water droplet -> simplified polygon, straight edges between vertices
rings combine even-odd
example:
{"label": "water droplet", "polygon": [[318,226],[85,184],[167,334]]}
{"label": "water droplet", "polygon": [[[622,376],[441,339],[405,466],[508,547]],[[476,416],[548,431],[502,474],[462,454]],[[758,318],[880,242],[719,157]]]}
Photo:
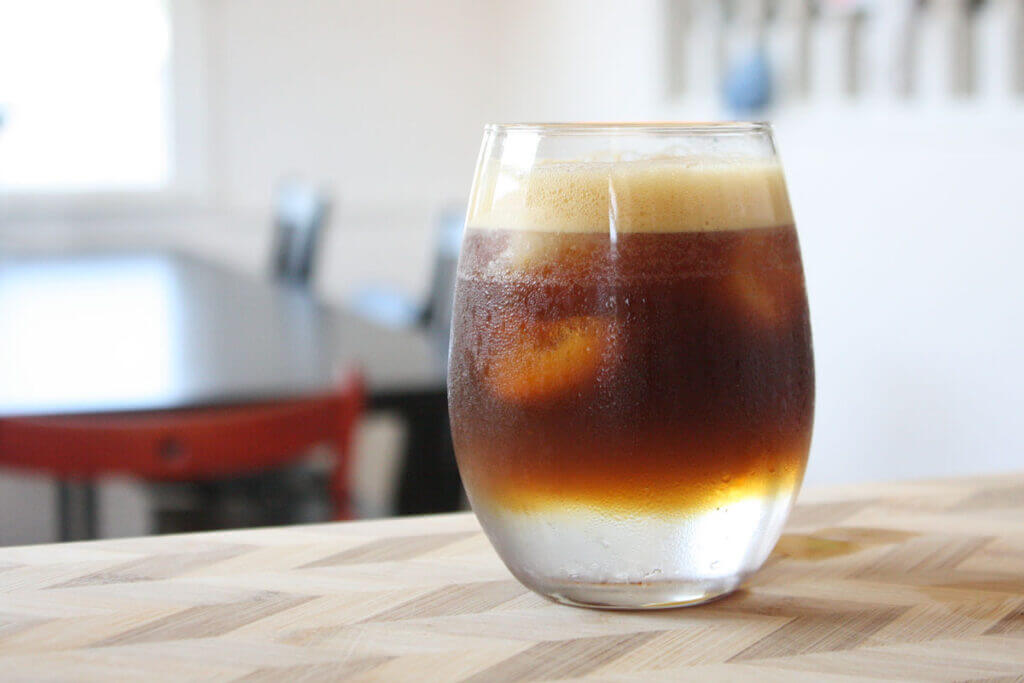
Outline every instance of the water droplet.
{"label": "water droplet", "polygon": [[649,579],[662,573],[662,569],[656,568],[644,574],[641,579],[641,583],[647,582]]}

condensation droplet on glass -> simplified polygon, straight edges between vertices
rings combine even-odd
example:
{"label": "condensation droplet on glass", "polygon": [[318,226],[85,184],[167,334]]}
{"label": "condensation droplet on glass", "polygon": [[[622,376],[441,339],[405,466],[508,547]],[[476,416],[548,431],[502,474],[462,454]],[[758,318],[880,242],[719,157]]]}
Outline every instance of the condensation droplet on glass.
{"label": "condensation droplet on glass", "polygon": [[662,571],[660,568],[656,568],[644,574],[641,579],[641,583],[647,582],[649,579],[662,573]]}

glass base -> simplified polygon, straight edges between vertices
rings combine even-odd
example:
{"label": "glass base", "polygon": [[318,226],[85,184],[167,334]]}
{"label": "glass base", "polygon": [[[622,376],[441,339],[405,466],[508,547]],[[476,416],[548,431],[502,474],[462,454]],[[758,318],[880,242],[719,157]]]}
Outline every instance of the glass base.
{"label": "glass base", "polygon": [[606,609],[659,609],[704,603],[732,592],[764,562],[778,538],[796,491],[789,489],[723,502],[713,508],[667,514],[622,513],[612,510],[568,506],[523,512],[512,512],[474,504],[477,515],[499,555],[520,582],[541,595],[565,604]]}
{"label": "glass base", "polygon": [[666,582],[655,584],[555,584],[534,586],[534,590],[543,596],[556,602],[577,607],[611,610],[658,610],[700,605],[729,595],[741,585],[746,575],[734,576],[694,582]]}

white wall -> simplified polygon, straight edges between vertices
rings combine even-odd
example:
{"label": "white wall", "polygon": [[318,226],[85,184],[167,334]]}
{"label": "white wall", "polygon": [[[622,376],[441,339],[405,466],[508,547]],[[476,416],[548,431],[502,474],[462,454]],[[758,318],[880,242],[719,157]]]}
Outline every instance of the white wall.
{"label": "white wall", "polygon": [[375,278],[415,293],[426,283],[433,245],[433,227],[438,207],[465,202],[483,123],[499,114],[493,3],[458,0],[441,4],[423,1],[329,0],[218,0],[209,4],[207,37],[211,58],[211,132],[216,141],[211,162],[216,171],[218,201],[230,209],[253,217],[254,224],[266,215],[275,183],[290,173],[327,185],[339,207],[325,252],[323,290],[336,296],[356,283]]}
{"label": "white wall", "polygon": [[779,122],[778,133],[802,240],[812,312],[818,375],[818,405],[810,480],[864,480],[1024,469],[1024,445],[1019,428],[1024,402],[1024,308],[1021,295],[1024,280],[1016,256],[1024,250],[1024,236],[1014,200],[1021,187],[1017,161],[1024,153],[1024,111],[993,113],[970,107],[930,117],[912,109],[873,114],[798,115]]}
{"label": "white wall", "polygon": [[498,23],[502,28],[497,41],[502,106],[497,118],[503,121],[600,120],[647,120],[663,104],[662,3],[656,0],[636,0],[627,3],[616,0],[523,0],[500,5]]}
{"label": "white wall", "polygon": [[294,171],[329,180],[341,199],[360,204],[418,200],[432,202],[465,195],[483,124],[497,112],[493,14],[489,3],[459,0],[442,4],[399,0],[300,0],[220,0],[211,4],[210,33],[214,75],[214,132],[220,138],[221,192],[231,206],[264,207],[279,175]]}

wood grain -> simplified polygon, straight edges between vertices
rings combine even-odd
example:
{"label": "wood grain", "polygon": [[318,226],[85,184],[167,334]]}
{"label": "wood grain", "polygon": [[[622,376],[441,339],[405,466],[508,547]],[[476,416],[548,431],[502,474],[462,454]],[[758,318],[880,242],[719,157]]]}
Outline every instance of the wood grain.
{"label": "wood grain", "polygon": [[558,606],[532,594],[510,577],[470,514],[0,549],[0,677],[4,680],[361,680],[738,680],[1021,680],[1024,675],[1024,475],[806,490],[773,556],[740,592],[710,605],[662,612],[600,612]]}

